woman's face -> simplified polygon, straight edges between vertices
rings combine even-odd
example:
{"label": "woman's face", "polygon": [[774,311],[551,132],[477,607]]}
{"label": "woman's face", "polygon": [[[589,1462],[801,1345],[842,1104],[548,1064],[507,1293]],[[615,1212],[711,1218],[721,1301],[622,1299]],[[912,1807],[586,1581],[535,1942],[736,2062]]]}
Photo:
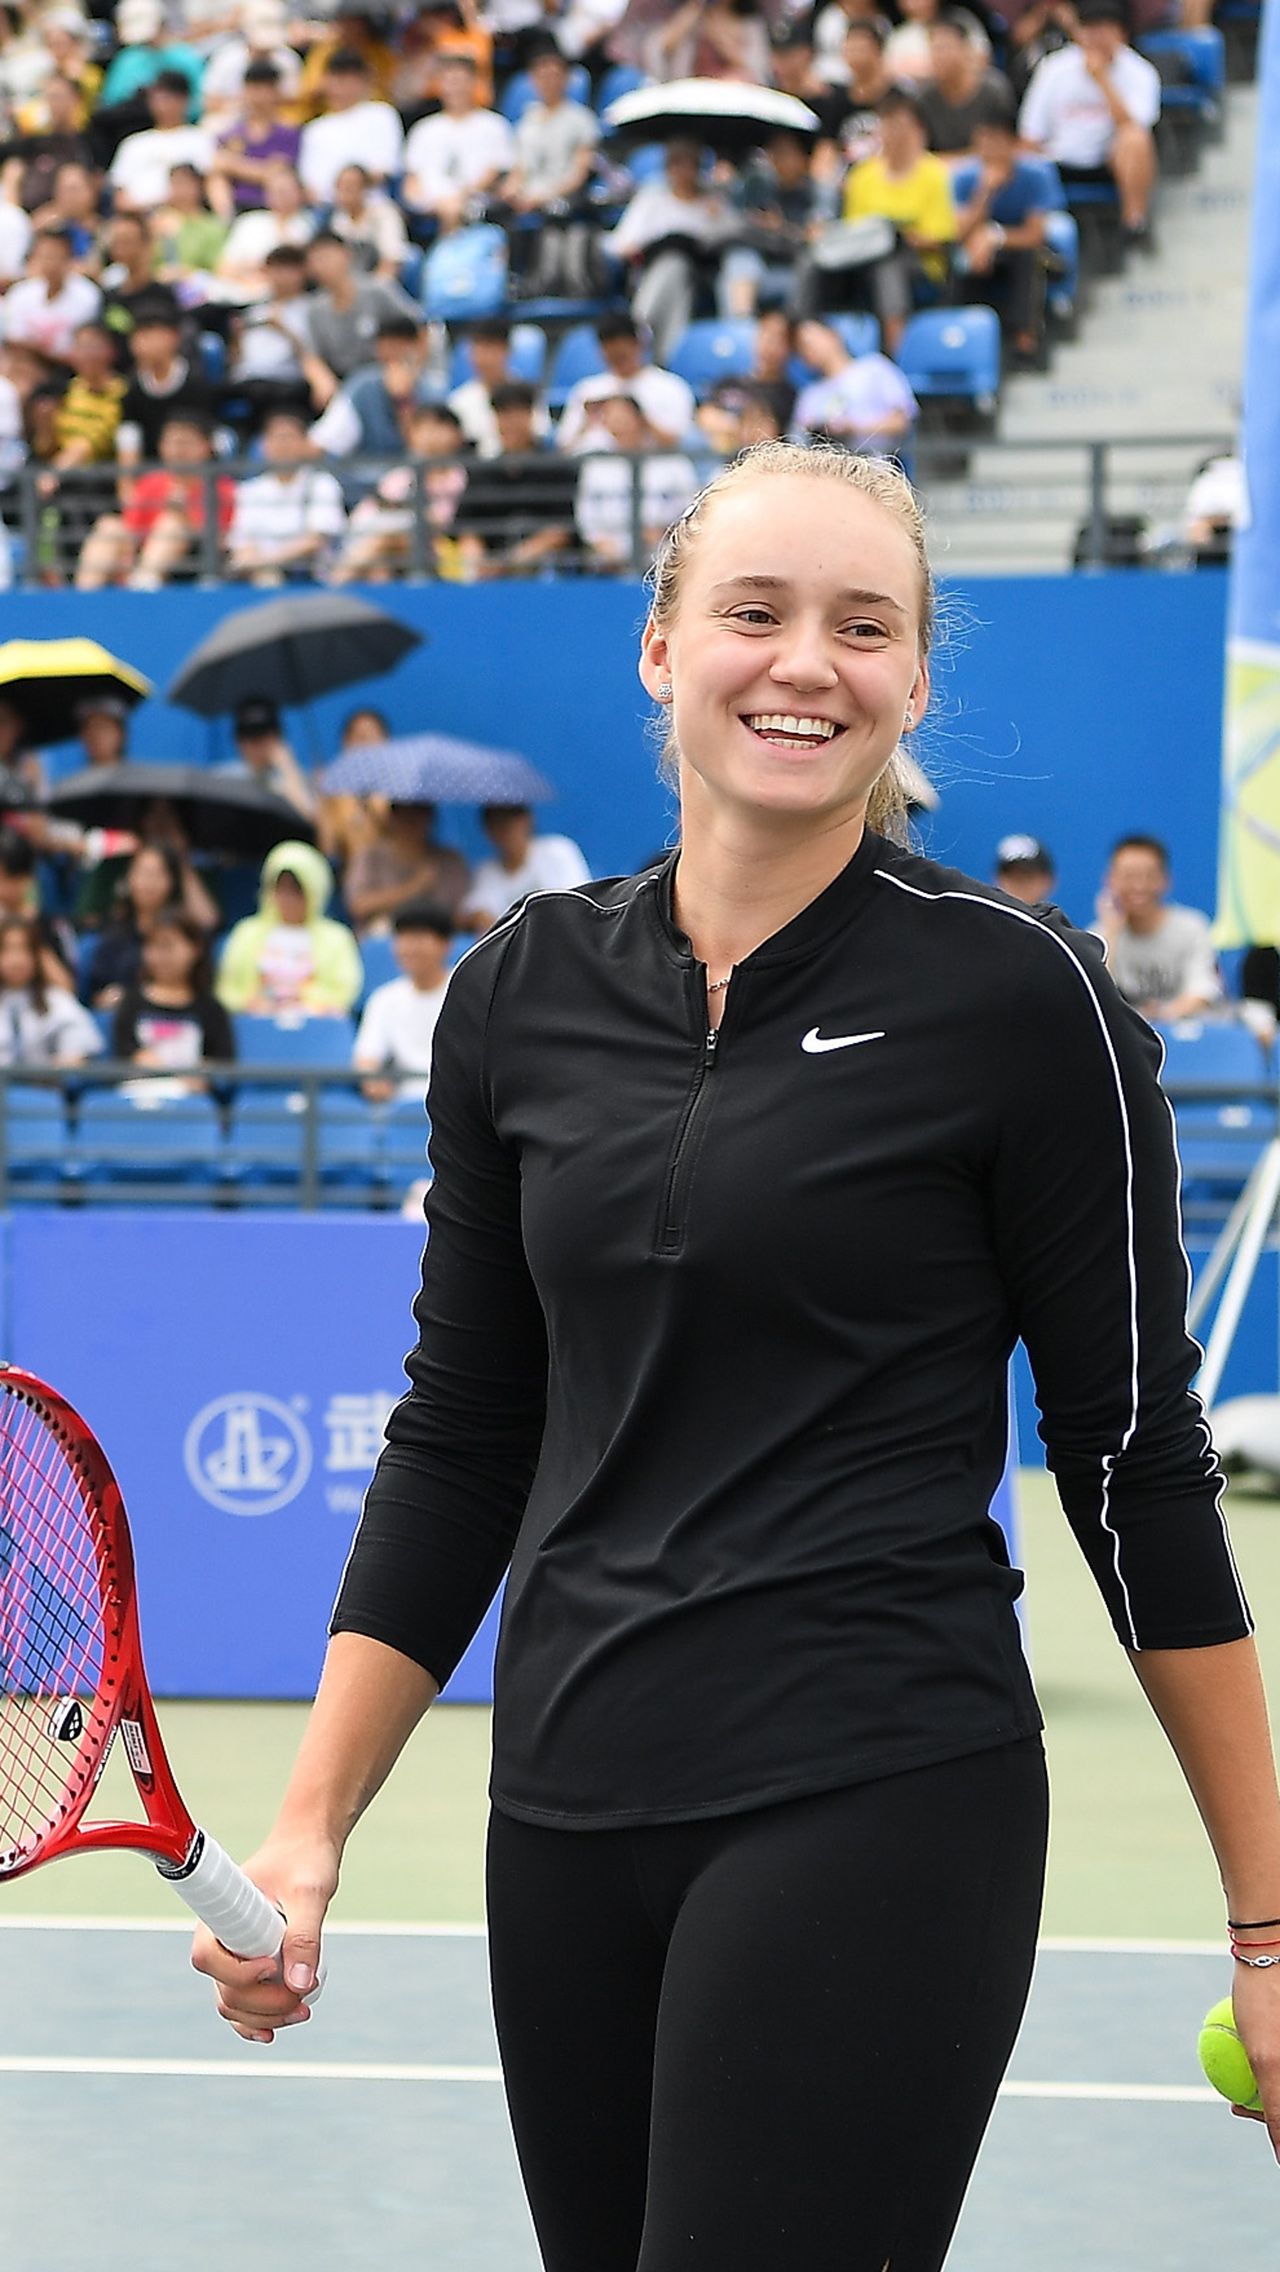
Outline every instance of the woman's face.
{"label": "woman's face", "polygon": [[888,509],[838,480],[785,474],[763,477],[715,498],[685,560],[677,617],[665,636],[647,626],[640,676],[651,694],[669,678],[686,812],[735,809],[776,820],[838,823],[864,810],[868,794],[901,739],[908,703],[921,715],[929,683],[918,650],[921,577],[912,541]]}
{"label": "woman's face", "polygon": [[128,896],[136,912],[140,914],[153,913],[169,902],[171,895],[169,871],[165,862],[155,851],[143,848],[135,854],[128,871]]}
{"label": "woman's face", "polygon": [[36,961],[28,937],[16,928],[0,933],[0,987],[16,989],[24,989],[32,985],[36,976]]}
{"label": "woman's face", "polygon": [[200,950],[183,932],[169,923],[159,927],[144,946],[142,959],[145,972],[155,982],[166,985],[176,985],[188,981]]}
{"label": "woman's face", "polygon": [[342,737],[342,748],[348,748],[379,743],[388,738],[388,730],[383,720],[373,711],[361,711],[353,714],[346,724]]}

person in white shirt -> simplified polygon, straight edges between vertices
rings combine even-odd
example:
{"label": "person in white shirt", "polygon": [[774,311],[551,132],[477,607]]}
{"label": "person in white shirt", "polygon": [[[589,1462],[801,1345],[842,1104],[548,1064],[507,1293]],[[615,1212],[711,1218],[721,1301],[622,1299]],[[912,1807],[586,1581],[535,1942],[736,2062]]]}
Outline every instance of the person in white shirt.
{"label": "person in white shirt", "polygon": [[360,272],[386,282],[395,283],[408,248],[407,231],[399,208],[387,194],[371,189],[369,177],[362,165],[353,163],[343,167],[335,183],[335,199],[327,228],[352,246]]}
{"label": "person in white shirt", "polygon": [[31,220],[21,206],[3,198],[0,202],[0,291],[5,290],[21,273],[30,248],[33,233]]}
{"label": "person in white shirt", "polygon": [[69,235],[58,228],[39,229],[33,240],[24,277],[12,285],[0,304],[0,331],[6,343],[25,344],[53,361],[66,361],[77,327],[95,319],[102,299],[98,287],[72,267],[73,251]]}
{"label": "person in white shirt", "polygon": [[[448,393],[448,408],[458,417],[466,437],[481,457],[495,457],[501,453],[502,445],[492,404],[493,391],[513,378],[511,366],[511,323],[505,318],[480,319],[468,327],[466,335],[472,374]],[[545,407],[540,401],[535,408],[534,429],[540,444],[548,432],[549,422]]]}
{"label": "person in white shirt", "polygon": [[556,433],[560,450],[576,453],[598,447],[601,432],[600,406],[608,397],[622,392],[636,398],[659,447],[680,443],[695,429],[696,403],[691,389],[681,377],[647,361],[641,329],[632,316],[621,313],[601,318],[595,328],[606,370],[581,380],[571,389]]}
{"label": "person in white shirt", "polygon": [[532,892],[574,889],[589,880],[591,871],[579,847],[569,838],[558,835],[536,836],[533,808],[522,804],[489,804],[482,808],[481,819],[484,830],[495,849],[496,857],[476,864],[461,915],[461,926],[481,933],[500,920],[516,902]]}
{"label": "person in white shirt", "polygon": [[105,1042],[93,1018],[67,989],[45,982],[41,930],[38,920],[29,915],[9,915],[0,920],[0,1063],[6,1066],[76,1064],[102,1051]]}
{"label": "person in white shirt", "polygon": [[232,225],[218,263],[217,275],[228,288],[228,297],[256,297],[267,289],[265,264],[270,254],[284,244],[299,250],[308,244],[316,229],[315,217],[306,209],[303,190],[295,169],[282,159],[269,166],[264,187],[266,207],[241,213]]}
{"label": "person in white shirt", "polygon": [[1208,918],[1198,910],[1168,901],[1171,874],[1168,850],[1158,838],[1133,833],[1114,844],[1097,906],[1095,932],[1105,943],[1108,970],[1120,994],[1153,1022],[1168,1023],[1201,1014],[1222,1000],[1223,990]]}
{"label": "person in white shirt", "polygon": [[394,950],[402,975],[373,990],[364,1008],[353,1048],[353,1067],[372,1076],[363,1083],[365,1094],[374,1101],[387,1101],[395,1094],[423,1099],[430,1074],[433,1038],[447,989],[446,960],[454,930],[450,911],[437,901],[421,900],[402,908],[393,919]]}
{"label": "person in white shirt", "polygon": [[1154,65],[1127,45],[1122,0],[1082,0],[1075,43],[1043,58],[1031,76],[1018,121],[1022,140],[1054,161],[1064,182],[1113,181],[1120,202],[1122,223],[1129,241],[1141,243],[1149,239],[1149,208],[1157,174],[1154,128],[1161,108],[1161,83]]}
{"label": "person in white shirt", "polygon": [[303,128],[297,167],[307,194],[315,203],[331,203],[341,168],[350,163],[359,163],[375,186],[400,170],[404,148],[403,127],[392,105],[371,98],[371,76],[364,58],[353,49],[338,49],[330,58],[324,74],[324,110]]}
{"label": "person in white shirt", "polygon": [[[601,404],[600,423],[604,430],[595,440],[594,449],[610,453],[585,457],[576,491],[575,518],[579,536],[590,551],[593,564],[605,570],[643,570],[669,527],[691,503],[700,485],[692,461],[682,453],[655,452],[653,435],[635,398],[619,393]],[[635,490],[639,484],[638,517]]]}
{"label": "person in white shirt", "polygon": [[482,107],[477,100],[477,66],[470,55],[450,54],[442,58],[439,70],[441,110],[413,126],[405,143],[403,201],[409,212],[436,221],[441,234],[459,228],[473,199],[484,196],[511,170],[516,147],[511,127],[500,114]]}
{"label": "person in white shirt", "polygon": [[722,249],[741,228],[741,220],[718,191],[705,187],[701,178],[702,151],[696,141],[679,139],[668,143],[663,177],[640,185],[614,228],[600,239],[602,249],[614,259],[627,262],[638,277],[629,294],[635,316],[649,326],[659,358],[673,347],[693,315],[698,289],[699,261],[717,271]]}
{"label": "person in white shirt", "polygon": [[216,153],[213,137],[205,127],[185,123],[191,91],[186,76],[177,70],[162,70],[144,91],[153,122],[152,129],[126,136],[117,149],[108,173],[115,210],[149,213],[166,203],[171,168],[182,163],[205,175]]}
{"label": "person in white shirt", "polygon": [[341,489],[335,475],[312,464],[306,417],[284,408],[268,415],[262,432],[262,452],[270,471],[244,481],[237,491],[229,541],[228,577],[245,579],[257,586],[279,585],[289,577],[317,572],[345,529],[346,515]]}

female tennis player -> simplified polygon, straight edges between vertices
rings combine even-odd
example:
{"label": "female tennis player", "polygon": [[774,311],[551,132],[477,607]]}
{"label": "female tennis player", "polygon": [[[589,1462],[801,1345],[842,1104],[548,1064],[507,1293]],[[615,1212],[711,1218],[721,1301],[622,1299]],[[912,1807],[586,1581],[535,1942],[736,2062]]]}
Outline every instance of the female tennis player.
{"label": "female tennis player", "polygon": [[904,848],[897,752],[926,707],[932,595],[920,520],[908,484],[886,464],[770,443],[717,476],[665,541],[639,671],[670,723],[681,805],[680,852],[644,875],[530,897],[458,967],[437,1032],[430,1095],[434,1180],[415,1349],[341,1588],[322,1686],[277,1826],[248,1868],[289,1916],[285,1985],[200,1937],[195,1961],[219,1981],[223,2015],[255,2041],[302,2017],[346,1837],[466,1645],[509,1564],[497,1679],[488,1898],[494,2000],[516,2144],[547,2272],[937,2272],[1024,2009],[1040,1907],[1047,1811],[1040,1722],[1013,1611],[1021,1582],[987,1513],[1005,1456],[1007,1359],[1026,1340],[1062,1504],[1208,1824],[1238,1937],[1237,2016],[1280,2144],[1280,1978],[1249,1956],[1280,1934],[1280,1817],[1262,1694],[1186,1336],[1175,1158],[1152,1032],[1118,1000],[1088,939]]}

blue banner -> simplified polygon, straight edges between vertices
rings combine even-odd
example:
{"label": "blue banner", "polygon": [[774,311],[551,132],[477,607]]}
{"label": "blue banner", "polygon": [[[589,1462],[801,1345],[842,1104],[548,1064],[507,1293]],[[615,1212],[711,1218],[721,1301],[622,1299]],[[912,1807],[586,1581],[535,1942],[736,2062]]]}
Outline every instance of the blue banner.
{"label": "blue banner", "polygon": [[1245,362],[1243,450],[1247,505],[1246,525],[1237,531],[1231,575],[1223,749],[1223,783],[1217,933],[1222,944],[1280,943],[1280,6],[1273,0],[1263,11],[1260,44],[1255,186]]}

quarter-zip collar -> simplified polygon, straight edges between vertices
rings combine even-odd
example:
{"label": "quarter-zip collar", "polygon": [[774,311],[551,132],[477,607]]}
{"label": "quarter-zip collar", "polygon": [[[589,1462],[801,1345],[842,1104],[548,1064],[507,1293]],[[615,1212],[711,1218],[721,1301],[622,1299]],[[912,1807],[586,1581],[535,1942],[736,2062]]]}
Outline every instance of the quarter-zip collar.
{"label": "quarter-zip collar", "polygon": [[[876,861],[884,849],[883,839],[866,827],[858,846],[842,870],[807,906],[736,965],[735,976],[750,968],[766,968],[801,958],[817,950],[848,922],[867,896]],[[679,852],[672,852],[659,874],[656,890],[646,895],[667,945],[674,948],[682,960],[692,959],[692,945],[675,920],[673,909],[674,880]]]}

